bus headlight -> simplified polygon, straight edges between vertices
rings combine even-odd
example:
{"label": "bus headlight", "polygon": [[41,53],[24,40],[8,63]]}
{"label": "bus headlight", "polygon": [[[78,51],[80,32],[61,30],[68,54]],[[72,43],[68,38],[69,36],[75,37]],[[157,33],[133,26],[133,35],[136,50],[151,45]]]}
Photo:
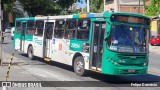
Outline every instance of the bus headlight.
{"label": "bus headlight", "polygon": [[146,63],[142,64],[145,66],[148,64]]}
{"label": "bus headlight", "polygon": [[119,60],[119,63],[126,63],[126,61],[122,59],[123,60]]}
{"label": "bus headlight", "polygon": [[118,66],[119,64],[116,62],[114,62],[114,65]]}

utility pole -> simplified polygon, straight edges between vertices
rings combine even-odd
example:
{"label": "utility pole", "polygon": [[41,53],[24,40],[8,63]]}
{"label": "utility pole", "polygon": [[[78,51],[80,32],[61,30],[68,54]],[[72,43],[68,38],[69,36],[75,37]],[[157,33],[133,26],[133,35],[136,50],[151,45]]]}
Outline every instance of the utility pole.
{"label": "utility pole", "polygon": [[4,21],[2,21],[3,19],[3,14],[2,5],[2,3],[3,5],[2,0],[0,0],[0,65],[2,65],[2,36],[3,30],[2,32],[3,24],[2,22]]}
{"label": "utility pole", "polygon": [[87,10],[88,14],[90,11],[89,4],[89,0],[87,0]]}
{"label": "utility pole", "polygon": [[138,14],[140,14],[140,0],[139,1],[139,3]]}

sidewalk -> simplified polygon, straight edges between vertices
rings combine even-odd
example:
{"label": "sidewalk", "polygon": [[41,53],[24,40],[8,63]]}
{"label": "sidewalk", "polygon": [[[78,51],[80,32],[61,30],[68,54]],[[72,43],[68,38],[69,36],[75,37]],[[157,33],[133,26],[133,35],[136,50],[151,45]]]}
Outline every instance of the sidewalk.
{"label": "sidewalk", "polygon": [[[21,66],[24,66],[22,62],[19,61],[15,58],[14,57],[10,68],[10,69],[8,81],[30,81],[28,80],[33,81],[39,81],[39,80],[29,73],[22,68]],[[0,81],[5,81],[6,79],[6,75],[8,70],[8,66],[11,56],[11,54],[9,54],[3,53],[3,62],[1,67],[0,65]]]}

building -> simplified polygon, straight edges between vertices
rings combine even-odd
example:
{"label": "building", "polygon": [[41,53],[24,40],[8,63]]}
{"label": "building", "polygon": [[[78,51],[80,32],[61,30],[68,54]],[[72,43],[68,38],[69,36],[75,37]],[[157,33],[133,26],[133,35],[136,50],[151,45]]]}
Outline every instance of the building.
{"label": "building", "polygon": [[149,5],[151,0],[146,0],[145,4],[143,1],[144,0],[104,0],[104,11],[108,11],[121,12],[126,12],[137,13],[144,14],[145,13],[144,4]]}

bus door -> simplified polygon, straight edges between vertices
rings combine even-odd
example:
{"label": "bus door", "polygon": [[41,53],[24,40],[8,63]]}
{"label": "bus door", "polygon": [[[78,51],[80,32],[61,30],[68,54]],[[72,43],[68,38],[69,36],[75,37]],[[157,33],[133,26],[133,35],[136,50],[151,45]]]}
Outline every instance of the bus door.
{"label": "bus door", "polygon": [[104,35],[106,26],[106,22],[94,22],[93,25],[92,41],[90,54],[91,56],[91,65],[93,68],[94,70],[96,68],[97,71],[99,67],[100,69],[101,67],[102,61],[103,47]]}
{"label": "bus door", "polygon": [[20,51],[24,51],[25,39],[25,33],[27,25],[27,23],[26,22],[22,22],[21,27],[20,42]]}
{"label": "bus door", "polygon": [[36,20],[36,24],[35,33],[33,37],[33,48],[34,52],[33,50],[34,55],[39,57],[43,57],[43,40],[44,36],[43,38],[44,28],[44,20]]}
{"label": "bus door", "polygon": [[46,22],[45,25],[44,40],[43,44],[44,42],[43,46],[44,44],[44,47],[43,50],[44,48],[43,53],[44,57],[46,57],[51,58],[52,44],[52,38],[53,32],[54,22]]}

